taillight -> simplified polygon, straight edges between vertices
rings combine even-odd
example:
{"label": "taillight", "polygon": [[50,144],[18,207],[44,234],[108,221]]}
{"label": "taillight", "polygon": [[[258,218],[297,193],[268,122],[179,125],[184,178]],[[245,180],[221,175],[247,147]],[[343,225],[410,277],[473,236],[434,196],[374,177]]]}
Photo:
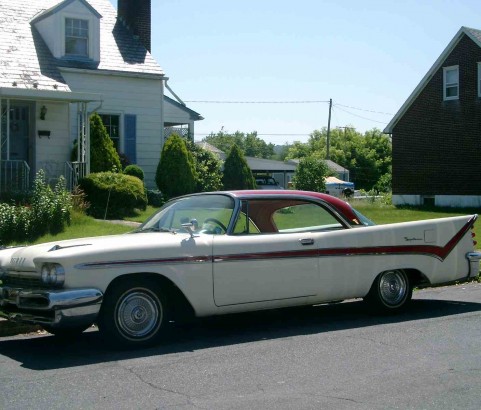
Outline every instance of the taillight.
{"label": "taillight", "polygon": [[[473,245],[475,246],[477,245],[477,241],[475,240],[474,239],[476,236],[475,232],[472,230],[471,232],[471,236],[473,239]],[[470,228],[472,229],[474,228]]]}

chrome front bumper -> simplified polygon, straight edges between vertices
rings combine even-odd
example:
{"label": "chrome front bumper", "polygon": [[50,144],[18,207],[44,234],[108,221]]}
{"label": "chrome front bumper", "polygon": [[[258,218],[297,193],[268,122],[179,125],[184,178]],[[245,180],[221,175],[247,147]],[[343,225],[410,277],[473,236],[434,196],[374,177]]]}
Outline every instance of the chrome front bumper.
{"label": "chrome front bumper", "polygon": [[37,289],[22,289],[5,286],[0,288],[0,316],[13,321],[37,324],[43,324],[55,327],[65,327],[87,325],[93,323],[98,315],[103,298],[103,294],[100,290],[92,288],[87,288],[67,290]]}
{"label": "chrome front bumper", "polygon": [[477,276],[479,273],[480,269],[480,265],[479,265],[481,258],[481,251],[474,251],[466,254],[466,258],[468,259],[469,263],[469,278],[473,278]]}

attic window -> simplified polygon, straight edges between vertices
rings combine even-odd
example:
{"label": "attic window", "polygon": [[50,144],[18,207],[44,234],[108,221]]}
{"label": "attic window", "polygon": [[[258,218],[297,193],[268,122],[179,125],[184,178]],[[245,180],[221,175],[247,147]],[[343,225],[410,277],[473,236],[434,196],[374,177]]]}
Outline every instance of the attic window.
{"label": "attic window", "polygon": [[453,66],[449,67],[443,67],[443,86],[444,100],[453,100],[459,98],[459,66]]}
{"label": "attic window", "polygon": [[89,36],[89,32],[88,21],[86,20],[67,18],[65,21],[65,54],[71,56],[83,56],[88,57]]}

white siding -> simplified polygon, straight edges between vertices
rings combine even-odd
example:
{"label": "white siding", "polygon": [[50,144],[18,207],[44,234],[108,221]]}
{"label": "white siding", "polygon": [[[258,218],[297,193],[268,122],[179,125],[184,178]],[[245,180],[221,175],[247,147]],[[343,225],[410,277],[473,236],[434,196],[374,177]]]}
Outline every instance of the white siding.
{"label": "white siding", "polygon": [[[72,146],[69,134],[68,114],[69,108],[68,103],[58,103],[38,101],[36,105],[35,124],[35,149],[36,155],[35,170],[44,169],[48,179],[55,178],[64,173],[65,162],[69,160]],[[42,105],[47,108],[47,113],[44,120],[39,120]],[[44,136],[40,138],[38,135],[38,130],[50,131],[50,138]]]}
{"label": "white siding", "polygon": [[[82,73],[62,72],[72,91],[100,93],[104,98],[100,108],[97,103],[89,104],[89,114],[93,109],[102,114],[111,114],[120,115],[120,134],[121,146],[123,150],[123,128],[124,114],[132,114],[137,116],[136,144],[137,156],[137,164],[144,170],[146,186],[150,188],[155,188],[155,173],[159,160],[162,146],[163,124],[162,106],[163,96],[163,82],[159,79],[151,79],[123,76]],[[72,110],[71,123],[72,123],[71,140],[75,139],[78,133],[77,129],[76,110]]]}

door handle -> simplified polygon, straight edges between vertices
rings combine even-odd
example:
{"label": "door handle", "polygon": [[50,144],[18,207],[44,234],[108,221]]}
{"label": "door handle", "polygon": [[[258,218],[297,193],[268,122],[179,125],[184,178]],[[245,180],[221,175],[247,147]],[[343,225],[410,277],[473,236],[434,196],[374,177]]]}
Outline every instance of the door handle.
{"label": "door handle", "polygon": [[300,239],[299,242],[303,245],[313,245],[314,243],[314,239],[310,238],[306,238],[304,239]]}

